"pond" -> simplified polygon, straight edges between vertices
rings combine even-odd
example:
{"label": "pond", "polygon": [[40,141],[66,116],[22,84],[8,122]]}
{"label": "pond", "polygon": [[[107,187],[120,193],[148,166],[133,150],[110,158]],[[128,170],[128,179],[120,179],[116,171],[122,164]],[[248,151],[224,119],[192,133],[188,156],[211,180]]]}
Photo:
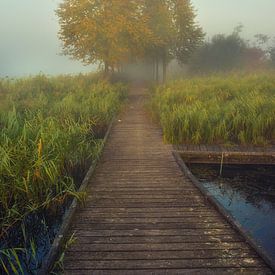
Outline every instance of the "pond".
{"label": "pond", "polygon": [[269,165],[260,166],[250,165],[224,165],[220,170],[220,165],[206,164],[190,164],[186,164],[192,172],[209,192],[230,212],[234,219],[240,223],[244,229],[248,231],[257,244],[263,248],[271,261],[275,262],[275,166]]}

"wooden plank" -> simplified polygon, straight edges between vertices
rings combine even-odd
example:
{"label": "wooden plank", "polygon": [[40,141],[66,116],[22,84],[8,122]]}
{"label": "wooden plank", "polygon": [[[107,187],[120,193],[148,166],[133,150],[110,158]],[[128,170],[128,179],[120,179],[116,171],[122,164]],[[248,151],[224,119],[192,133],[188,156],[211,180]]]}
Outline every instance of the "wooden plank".
{"label": "wooden plank", "polygon": [[92,228],[98,230],[129,230],[133,229],[140,230],[145,229],[143,230],[159,229],[157,230],[164,229],[219,229],[230,228],[230,226],[226,223],[210,223],[212,224],[204,223],[195,224],[185,223],[176,223],[178,222],[172,223],[129,223],[125,224],[103,223],[94,223],[90,222],[92,223],[74,223],[72,226],[73,230],[81,228],[83,229]]}
{"label": "wooden plank", "polygon": [[193,202],[189,201],[183,202],[149,202],[143,203],[142,200],[134,202],[123,202],[115,200],[111,201],[101,200],[97,200],[99,201],[87,201],[85,205],[85,206],[89,207],[93,207],[108,208],[112,207],[123,208],[121,207],[130,208],[137,208],[139,207],[144,208],[149,207],[147,208],[160,207],[188,207],[188,206],[192,207],[196,207],[196,206],[200,207],[204,205],[203,202],[197,203],[199,202]]}
{"label": "wooden plank", "polygon": [[205,243],[187,243],[181,242],[183,243],[160,243],[162,244],[154,243],[150,243],[118,244],[89,244],[77,243],[71,247],[68,251],[84,251],[89,252],[89,251],[93,252],[98,251],[157,251],[176,251],[201,250],[234,249],[241,249],[245,246],[243,242],[231,242],[213,243],[209,242]]}
{"label": "wooden plank", "polygon": [[96,212],[92,210],[94,209],[85,209],[79,213],[78,217],[83,218],[89,216],[89,218],[142,218],[173,218],[178,217],[182,218],[205,217],[203,218],[210,217],[219,217],[221,216],[217,213],[213,212],[205,212],[207,211],[201,212],[191,212],[193,213],[187,212],[155,212],[151,213],[143,212],[139,212],[135,213],[135,212],[130,213],[120,212],[112,212],[106,213],[106,211],[100,212]]}
{"label": "wooden plank", "polygon": [[140,200],[147,201],[145,200],[154,201],[162,200],[165,201],[171,201],[186,200],[190,199],[190,195],[192,195],[192,201],[194,200],[199,201],[204,200],[199,193],[200,192],[194,192],[190,194],[177,193],[179,194],[164,194],[166,193],[158,194],[143,194],[139,194],[129,193],[123,194],[121,193],[117,194],[113,193],[105,194],[100,193],[92,194],[88,196],[88,199],[96,200],[97,199],[106,199],[117,200],[115,199],[124,200],[131,200],[129,201],[133,202],[136,200]]}
{"label": "wooden plank", "polygon": [[[218,250],[207,250],[185,251],[146,251],[148,252],[140,251],[125,251],[113,252],[79,252],[77,256],[78,259],[87,260],[128,260],[150,260],[173,259],[214,259],[237,258],[258,258],[257,254],[247,250],[243,249],[226,249],[224,250],[220,249]],[[74,260],[76,256],[74,252],[67,251],[66,256],[66,260],[70,261]]]}
{"label": "wooden plank", "polygon": [[151,198],[147,199],[143,198],[129,199],[128,198],[118,199],[106,198],[108,199],[102,198],[97,198],[93,197],[92,200],[87,200],[87,205],[91,205],[90,204],[94,205],[95,203],[98,205],[104,205],[106,206],[111,204],[112,205],[137,205],[141,206],[144,205],[148,206],[150,205],[177,206],[189,206],[191,207],[196,205],[201,206],[205,205],[204,204],[205,199],[202,197],[198,198],[198,199],[190,197],[175,198],[167,199],[155,198],[157,199]]}
{"label": "wooden plank", "polygon": [[130,196],[142,197],[143,195],[152,197],[155,196],[163,196],[161,195],[174,197],[187,195],[187,191],[189,196],[191,195],[198,196],[200,192],[196,190],[184,191],[180,188],[176,189],[172,189],[162,190],[155,188],[148,188],[144,190],[140,189],[128,188],[122,188],[118,189],[105,189],[93,190],[95,194],[90,196],[101,197],[110,196],[115,197],[124,196],[128,196],[127,198],[132,197]]}
{"label": "wooden plank", "polygon": [[226,274],[226,275],[230,274],[257,275],[264,275],[273,274],[270,269],[262,267],[260,268],[250,268],[248,267],[244,268],[240,267],[234,268],[208,268],[206,267],[198,269],[199,268],[195,268],[187,269],[189,268],[181,269],[141,269],[131,270],[127,269],[113,270],[107,270],[101,269],[93,270],[81,269],[79,266],[79,269],[70,270],[66,270],[64,274],[79,275],[149,275],[156,274],[161,275],[165,275],[169,274],[174,275],[190,274],[221,275]]}
{"label": "wooden plank", "polygon": [[180,236],[175,235],[173,236],[138,236],[124,237],[126,236],[118,237],[113,236],[97,237],[92,237],[82,236],[78,236],[76,233],[77,240],[79,244],[83,243],[84,244],[98,244],[96,243],[105,244],[117,244],[140,243],[168,243],[166,242],[173,243],[181,243],[183,242],[188,243],[192,243],[196,242],[197,243],[206,242],[211,243],[211,242],[215,243],[228,242],[240,242],[244,240],[241,237],[236,235],[218,235],[212,236],[206,235],[198,236],[197,235],[195,239],[193,235],[184,236],[180,235]]}
{"label": "wooden plank", "polygon": [[138,224],[147,224],[154,223],[152,224],[163,223],[167,223],[172,224],[170,223],[181,224],[205,224],[205,223],[210,225],[212,224],[216,224],[223,221],[222,216],[210,217],[160,217],[154,218],[150,217],[150,218],[145,217],[145,218],[128,217],[124,218],[116,217],[107,218],[101,217],[90,217],[88,213],[87,215],[78,216],[77,222],[78,224],[89,223],[89,224],[94,223],[99,224],[97,223],[106,224],[133,224],[131,223]]}
{"label": "wooden plank", "polygon": [[101,230],[91,229],[79,228],[73,232],[79,236],[93,237],[96,236],[98,237],[103,236],[125,236],[123,237],[132,236],[172,236],[176,235],[179,236],[194,236],[194,240],[197,236],[206,235],[212,236],[219,235],[224,235],[235,236],[237,233],[233,229],[229,227],[230,228],[216,229],[195,229],[197,230],[189,229],[135,229],[125,230],[127,229],[117,230],[107,230],[109,229]]}
{"label": "wooden plank", "polygon": [[184,268],[211,268],[209,267],[218,268],[246,267],[259,267],[265,265],[260,261],[255,258],[227,258],[225,259],[188,259],[156,260],[151,261],[149,260],[119,260],[103,261],[105,260],[97,261],[87,260],[71,261],[67,261],[66,265],[68,269],[79,269],[79,265],[83,269],[94,269],[94,270],[103,268],[107,270],[123,269],[137,269],[144,268],[151,269],[162,268],[164,269],[175,268],[179,269]]}
{"label": "wooden plank", "polygon": [[115,213],[119,212],[124,213],[145,213],[143,212],[150,213],[173,213],[175,212],[190,213],[190,215],[196,215],[197,212],[202,213],[207,213],[209,212],[218,214],[217,211],[212,208],[213,207],[206,208],[205,205],[201,207],[202,206],[196,206],[198,205],[191,207],[187,206],[183,206],[183,207],[179,206],[155,207],[148,207],[141,205],[138,207],[92,207],[90,208],[86,206],[80,211],[91,211],[94,213]]}

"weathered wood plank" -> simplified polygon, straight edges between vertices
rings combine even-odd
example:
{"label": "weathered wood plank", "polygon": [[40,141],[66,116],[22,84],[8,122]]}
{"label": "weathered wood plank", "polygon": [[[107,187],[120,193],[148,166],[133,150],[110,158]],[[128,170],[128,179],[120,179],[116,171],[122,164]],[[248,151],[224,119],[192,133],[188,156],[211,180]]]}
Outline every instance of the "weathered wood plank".
{"label": "weathered wood plank", "polygon": [[109,223],[116,224],[130,224],[134,223],[141,224],[148,223],[146,224],[154,223],[152,224],[161,223],[174,223],[183,224],[187,223],[194,224],[216,224],[222,221],[222,218],[218,216],[219,217],[170,217],[166,218],[162,217],[155,218],[149,217],[151,218],[144,218],[128,217],[124,218],[116,217],[109,218],[99,217],[100,218],[90,217],[88,214],[83,216],[79,216],[77,221],[79,224],[88,223],[92,223],[111,224]]}
{"label": "weathered wood plank", "polygon": [[175,251],[182,250],[180,251],[193,250],[200,250],[235,249],[240,249],[244,247],[244,242],[228,242],[214,243],[210,242],[200,243],[193,242],[195,243],[159,243],[161,244],[155,243],[146,243],[124,244],[85,244],[81,243],[77,243],[70,248],[69,251],[78,251],[76,252],[83,251],[90,252],[103,251],[161,251]]}
{"label": "weathered wood plank", "polygon": [[67,269],[78,269],[80,265],[84,269],[94,269],[94,270],[103,268],[107,270],[112,270],[125,268],[126,269],[136,269],[145,268],[150,269],[162,268],[164,269],[175,268],[179,269],[184,268],[211,268],[209,267],[218,268],[246,267],[257,267],[264,266],[263,262],[254,258],[228,258],[224,259],[187,259],[159,260],[128,260],[115,260],[107,261],[103,260],[99,261],[86,260],[78,261],[72,261],[67,263]]}
{"label": "weathered wood plank", "polygon": [[182,156],[185,162],[196,163],[206,163],[219,164],[223,157],[223,164],[244,164],[242,163],[249,164],[275,164],[275,151],[265,151],[264,149],[254,148],[254,151],[248,150],[250,151],[242,150],[244,151],[229,148],[225,149],[220,149],[214,146],[214,150],[208,151],[200,150],[196,150],[178,151]]}
{"label": "weathered wood plank", "polygon": [[129,230],[133,229],[140,230],[145,229],[143,230],[160,229],[191,229],[195,230],[200,229],[219,229],[230,228],[230,224],[212,223],[211,224],[205,223],[196,224],[184,223],[130,223],[125,224],[103,223],[94,223],[90,222],[92,223],[81,223],[73,224],[72,227],[75,231],[76,230],[80,228],[84,229],[91,228],[99,230]]}
{"label": "weathered wood plank", "polygon": [[104,214],[111,213],[149,213],[165,213],[169,214],[176,213],[187,213],[191,215],[196,215],[202,213],[214,213],[220,216],[220,215],[217,211],[212,208],[200,207],[201,206],[187,207],[189,206],[183,207],[179,206],[179,207],[175,206],[159,207],[158,206],[149,208],[149,207],[140,206],[138,207],[89,207],[85,204],[85,208],[80,211],[79,214],[80,215],[86,211],[96,213],[106,213]]}
{"label": "weathered wood plank", "polygon": [[76,234],[78,243],[89,244],[95,244],[99,243],[106,244],[114,244],[143,243],[181,243],[183,242],[188,243],[192,243],[196,242],[197,243],[206,242],[210,243],[211,242],[217,243],[226,242],[240,242],[244,240],[240,237],[235,235],[222,235],[208,236],[210,235],[197,236],[195,239],[193,235],[185,236],[179,235],[171,236],[138,236],[124,237],[126,236],[118,237],[109,236],[101,237],[93,237],[81,236],[81,234],[78,238]]}
{"label": "weathered wood plank", "polygon": [[260,268],[248,268],[250,267],[242,268],[209,268],[206,267],[198,269],[199,268],[183,269],[145,269],[131,270],[127,269],[115,270],[106,270],[102,269],[92,270],[94,269],[89,270],[85,269],[83,270],[79,269],[69,270],[65,271],[65,274],[80,275],[149,275],[156,274],[161,275],[165,275],[169,274],[174,275],[191,274],[218,275],[229,274],[260,275],[264,275],[273,274],[270,269],[262,267]]}
{"label": "weathered wood plank", "polygon": [[153,212],[149,213],[145,212],[114,212],[106,213],[106,211],[96,212],[93,211],[93,209],[85,209],[87,210],[81,212],[79,215],[80,218],[84,217],[97,218],[115,218],[113,217],[120,218],[173,218],[178,217],[183,218],[191,218],[195,217],[199,218],[206,217],[220,217],[220,215],[214,212],[205,212],[207,211],[201,212],[179,212],[173,211],[175,212],[169,211],[171,212]]}
{"label": "weathered wood plank", "polygon": [[122,200],[128,200],[132,202],[132,201],[139,200],[160,201],[158,200],[165,201],[171,201],[186,200],[190,199],[190,195],[192,195],[192,200],[200,201],[204,200],[199,193],[192,193],[188,195],[180,194],[182,193],[174,194],[164,194],[166,193],[158,194],[135,194],[131,193],[123,194],[117,194],[113,193],[105,194],[96,193],[88,196],[88,199],[106,199],[117,200],[115,199]]}
{"label": "weathered wood plank", "polygon": [[[218,250],[207,250],[185,251],[146,251],[148,252],[141,251],[137,251],[101,252],[79,252],[77,256],[78,259],[87,260],[117,260],[145,260],[178,259],[215,259],[238,258],[258,258],[257,254],[247,250],[241,249],[228,249],[224,250],[220,249]],[[75,253],[68,251],[66,255],[68,261],[73,261],[76,257]]]}
{"label": "weathered wood plank", "polygon": [[151,229],[143,230],[145,229],[115,230],[102,230],[90,229],[80,228],[75,231],[76,234],[80,236],[88,236],[86,237],[95,236],[109,236],[107,237],[114,236],[151,236],[175,236],[173,235],[182,236],[194,236],[195,239],[197,236],[206,235],[214,236],[217,235],[225,235],[234,236],[238,234],[230,227],[229,228],[219,229],[195,229],[197,230],[189,229]]}

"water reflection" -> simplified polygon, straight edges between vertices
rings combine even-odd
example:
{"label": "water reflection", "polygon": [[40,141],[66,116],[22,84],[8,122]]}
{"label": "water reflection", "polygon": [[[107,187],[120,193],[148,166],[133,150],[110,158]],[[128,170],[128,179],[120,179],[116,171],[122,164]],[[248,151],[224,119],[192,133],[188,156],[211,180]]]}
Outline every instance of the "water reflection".
{"label": "water reflection", "polygon": [[268,253],[269,257],[275,261],[275,166],[228,165],[223,167],[222,177],[219,175],[220,169],[220,165],[200,164],[187,164],[192,172],[202,183],[247,231],[248,230],[253,237],[258,243]]}
{"label": "water reflection", "polygon": [[[15,249],[20,264],[17,263],[16,257],[11,253],[7,253],[10,255],[1,254],[0,258],[9,270],[9,274],[13,274],[10,259],[17,270],[18,269],[22,268],[24,274],[36,274],[36,272],[41,266],[43,259],[47,254],[54,239],[59,229],[65,209],[65,207],[61,207],[55,213],[51,213],[44,211],[37,212],[29,215],[17,226],[10,230],[5,238],[0,239],[0,251],[2,251],[10,248]],[[0,267],[0,274],[5,274],[4,270]]]}
{"label": "water reflection", "polygon": [[[17,223],[4,234],[0,237],[0,274],[14,274],[13,266],[23,274],[37,274],[37,270],[40,268],[45,257],[49,251],[54,240],[61,226],[65,212],[67,211],[72,201],[72,198],[68,198],[61,204],[56,204],[51,207],[34,212],[28,215],[21,221]],[[65,163],[65,169],[67,169],[67,175],[73,179],[77,189],[78,189],[89,167],[91,160],[87,160],[71,167],[70,163]],[[7,268],[8,272],[5,270],[4,266]],[[16,251],[16,255],[12,254]]]}

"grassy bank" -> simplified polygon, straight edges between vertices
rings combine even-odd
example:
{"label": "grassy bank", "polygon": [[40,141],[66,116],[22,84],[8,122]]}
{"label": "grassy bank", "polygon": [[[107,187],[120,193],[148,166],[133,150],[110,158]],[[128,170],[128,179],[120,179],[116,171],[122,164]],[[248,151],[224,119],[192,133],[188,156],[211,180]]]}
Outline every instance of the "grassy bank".
{"label": "grassy bank", "polygon": [[80,197],[76,180],[77,175],[90,164],[92,160],[98,157],[101,149],[101,140],[108,124],[113,116],[118,110],[126,93],[126,87],[121,84],[110,84],[100,79],[95,75],[90,75],[47,77],[42,75],[34,77],[15,80],[4,79],[0,81],[0,214],[0,239],[5,237],[11,228],[19,225],[28,216],[35,212],[43,210],[48,211],[54,210],[72,196]]}
{"label": "grassy bank", "polygon": [[194,78],[187,80],[178,80],[154,89],[149,106],[153,115],[159,122],[163,130],[165,140],[172,143],[177,144],[189,143],[190,144],[243,144],[264,145],[275,142],[275,75],[267,72],[262,74],[217,76],[208,77]]}

